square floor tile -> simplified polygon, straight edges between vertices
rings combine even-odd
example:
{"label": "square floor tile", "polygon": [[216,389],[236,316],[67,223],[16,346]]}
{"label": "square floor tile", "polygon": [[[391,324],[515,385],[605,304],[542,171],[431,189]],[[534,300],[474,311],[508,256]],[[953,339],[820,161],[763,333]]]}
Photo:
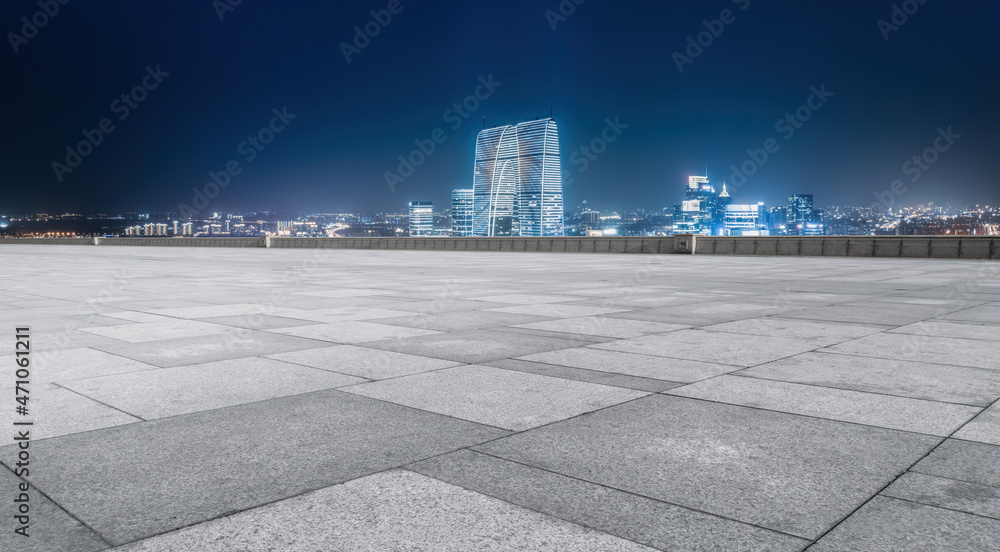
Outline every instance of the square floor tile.
{"label": "square floor tile", "polygon": [[528,354],[590,344],[590,341],[574,340],[568,338],[558,338],[521,333],[492,330],[472,330],[403,339],[365,343],[365,347],[374,348],[468,363],[477,363],[522,356]]}
{"label": "square floor tile", "polygon": [[521,430],[539,426],[644,396],[643,392],[484,366],[463,366],[384,381],[361,384],[343,388],[344,391],[506,429]]}
{"label": "square floor tile", "polygon": [[588,347],[577,347],[522,356],[521,360],[595,370],[640,377],[679,382],[693,382],[738,370],[738,366],[718,364],[640,354],[635,354],[614,350],[605,350]]}
{"label": "square floor tile", "polygon": [[348,345],[334,345],[334,346],[283,353],[268,356],[271,358],[330,371],[353,375],[373,380],[387,379],[459,365],[460,362],[425,357]]}
{"label": "square floor tile", "polygon": [[888,333],[881,333],[846,342],[824,349],[825,351],[869,357],[886,358],[960,366],[966,366],[1000,370],[1000,342]]}
{"label": "square floor tile", "polygon": [[593,345],[594,348],[716,363],[747,367],[756,365],[816,349],[818,345],[805,341],[787,338],[711,332],[699,330],[683,330],[674,332]]}
{"label": "square floor tile", "polygon": [[486,453],[607,486],[807,538],[817,538],[867,500],[940,441],[936,437],[663,395],[655,395],[475,447]]}
{"label": "square floor tile", "polygon": [[690,326],[678,324],[667,324],[655,322],[608,318],[596,316],[587,316],[585,317],[573,318],[518,324],[517,327],[575,334],[594,335],[621,339],[668,332],[687,328]]}
{"label": "square floor tile", "polygon": [[310,339],[341,343],[359,343],[391,339],[399,339],[416,336],[437,334],[438,332],[416,328],[394,326],[363,321],[347,321],[335,323],[274,329],[269,331],[276,333],[301,337]]}

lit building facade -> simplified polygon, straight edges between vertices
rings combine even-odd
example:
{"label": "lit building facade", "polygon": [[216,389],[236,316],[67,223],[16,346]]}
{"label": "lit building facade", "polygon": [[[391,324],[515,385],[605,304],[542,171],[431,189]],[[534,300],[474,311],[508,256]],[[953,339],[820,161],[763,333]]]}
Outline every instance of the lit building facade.
{"label": "lit building facade", "polygon": [[724,205],[730,202],[728,191],[723,197],[716,193],[707,176],[689,176],[685,199],[681,204],[674,207],[674,233],[690,233],[708,235],[719,235],[723,233],[724,227]]}
{"label": "lit building facade", "polygon": [[430,202],[409,202],[409,236],[429,236],[433,234],[433,204]]}
{"label": "lit building facade", "polygon": [[452,235],[458,237],[467,237],[473,235],[473,217],[474,189],[457,189],[452,191],[451,208],[451,212],[453,224],[452,229]]}
{"label": "lit building facade", "polygon": [[786,227],[788,235],[825,235],[825,228],[822,211],[813,208],[813,196],[809,194],[796,194],[789,197],[788,203]]}
{"label": "lit building facade", "polygon": [[724,223],[725,235],[734,236],[751,236],[768,235],[767,217],[765,205],[761,202],[756,204],[738,204],[725,206]]}
{"label": "lit building facade", "polygon": [[550,118],[537,120],[483,130],[477,138],[474,172],[472,234],[478,236],[564,236],[562,184],[557,124]]}

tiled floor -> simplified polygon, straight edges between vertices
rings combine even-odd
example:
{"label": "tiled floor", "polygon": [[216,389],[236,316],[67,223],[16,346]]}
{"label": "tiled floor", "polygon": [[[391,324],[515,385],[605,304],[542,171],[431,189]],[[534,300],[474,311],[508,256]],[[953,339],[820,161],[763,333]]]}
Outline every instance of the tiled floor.
{"label": "tiled floor", "polygon": [[[398,251],[213,249],[1,245],[0,320],[10,341],[0,363],[13,367],[14,327],[30,326],[32,338],[31,414],[31,433],[31,538],[16,536],[5,514],[0,549],[33,551],[298,550],[580,550],[994,550],[1000,534],[1000,265],[985,261]],[[0,450],[0,492],[5,503],[15,496],[17,451],[8,439]],[[12,371],[0,383],[0,424],[15,422]]]}

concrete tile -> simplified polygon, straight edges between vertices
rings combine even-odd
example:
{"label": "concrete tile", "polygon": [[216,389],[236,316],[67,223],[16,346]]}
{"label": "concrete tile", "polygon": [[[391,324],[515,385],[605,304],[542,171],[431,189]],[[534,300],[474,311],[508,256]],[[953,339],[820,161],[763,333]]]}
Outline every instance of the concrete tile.
{"label": "concrete tile", "polygon": [[710,332],[698,330],[682,330],[669,333],[593,345],[594,348],[716,363],[747,367],[771,361],[816,349],[818,345],[805,341],[785,338]]}
{"label": "concrete tile", "polygon": [[806,538],[817,538],[879,490],[940,441],[934,437],[663,395],[655,395],[475,447],[481,452],[629,492]]}
{"label": "concrete tile", "polygon": [[[32,470],[30,482],[113,544],[121,544],[360,477],[506,435],[504,431],[333,390],[328,390],[45,440],[31,444],[38,471]],[[10,465],[16,450],[10,446],[0,449],[4,464]]]}
{"label": "concrete tile", "polygon": [[829,419],[945,437],[949,435],[979,413],[981,409],[977,407],[823,387],[729,375],[724,375],[667,391],[668,394],[686,397]]}
{"label": "concrete tile", "polygon": [[799,551],[809,543],[805,540],[699,512],[475,452],[463,450],[406,466],[410,470],[518,505],[662,550],[722,550]]}
{"label": "concrete tile", "polygon": [[462,366],[405,377],[344,387],[344,391],[488,425],[518,431],[539,426],[644,396],[646,393],[636,391],[484,366]]}
{"label": "concrete tile", "polygon": [[[31,380],[33,384],[42,384],[105,375],[155,369],[155,366],[98,350],[86,348],[77,348],[31,354]],[[0,362],[4,366],[14,366],[15,355],[0,356]]]}
{"label": "concrete tile", "polygon": [[520,305],[516,306],[495,308],[489,309],[490,312],[530,315],[542,317],[565,318],[572,318],[588,316],[594,316],[619,312],[626,312],[627,309],[575,305],[568,305],[560,303],[539,303],[541,304]]}
{"label": "concrete tile", "polygon": [[891,333],[895,333],[968,339],[975,339],[991,341],[1000,341],[1000,325],[991,325],[933,320],[930,320],[887,330]]}
{"label": "concrete tile", "polygon": [[849,518],[810,548],[810,552],[887,551],[937,552],[947,550],[970,552],[988,552],[996,550],[996,539],[1000,531],[1000,521],[891,498],[878,496],[872,499]]}
{"label": "concrete tile", "polygon": [[533,353],[586,345],[591,342],[587,341],[547,337],[511,332],[503,332],[491,330],[472,330],[444,334],[366,343],[366,347],[469,363],[477,363],[521,356]]}
{"label": "concrete tile", "polygon": [[274,310],[274,315],[282,317],[321,323],[333,323],[360,320],[371,320],[403,316],[409,313],[399,310],[356,306],[352,307],[326,308],[311,310],[286,308],[282,307]]}
{"label": "concrete tile", "polygon": [[455,311],[451,312],[433,314],[427,313],[408,313],[404,316],[391,318],[381,318],[377,322],[381,324],[395,325],[441,331],[458,331],[490,328],[543,320],[548,320],[542,317],[503,312],[483,311]]}
{"label": "concrete tile", "polygon": [[687,325],[675,324],[669,324],[623,319],[615,319],[596,316],[588,316],[584,317],[517,324],[517,327],[575,334],[596,335],[621,339],[661,333],[689,328]]}
{"label": "concrete tile", "polygon": [[[0,550],[23,552],[94,552],[108,548],[108,544],[101,540],[99,536],[73,518],[34,488],[29,488],[26,492],[30,506],[27,538],[13,531],[21,525],[13,519],[13,506],[6,507],[11,517],[5,516],[3,531],[0,531]],[[22,493],[19,486],[23,481],[7,469],[0,468],[0,490],[5,498],[4,502],[12,501]]]}
{"label": "concrete tile", "polygon": [[913,323],[936,316],[941,313],[940,307],[918,305],[898,304],[890,308],[870,306],[838,305],[827,306],[782,313],[776,316],[784,318],[805,319],[823,321],[900,326]]}
{"label": "concrete tile", "polygon": [[937,476],[990,486],[1000,487],[1000,446],[966,441],[955,439],[948,439],[910,469],[914,472]]}
{"label": "concrete tile", "polygon": [[915,362],[834,354],[822,352],[811,352],[740,371],[740,375],[809,384],[948,402],[985,406],[1000,398],[1000,375],[999,371]]}
{"label": "concrete tile", "polygon": [[198,319],[198,321],[213,324],[255,330],[261,330],[292,327],[308,325],[313,325],[315,322],[308,320],[302,320],[278,316],[255,314],[257,315],[237,315],[213,317]]}
{"label": "concrete tile", "polygon": [[949,320],[996,325],[1000,325],[1000,307],[992,305],[980,305],[973,307],[942,315],[937,318],[943,320]]}
{"label": "concrete tile", "polygon": [[151,322],[136,324],[84,328],[79,331],[128,342],[133,343],[222,334],[235,332],[231,327],[195,321],[181,320],[175,320],[166,322]]}
{"label": "concrete tile", "polygon": [[702,327],[703,330],[754,335],[791,338],[807,341],[822,346],[826,346],[880,332],[888,328],[888,326],[882,326],[859,324],[828,323],[805,320],[795,320],[783,318],[754,318],[749,319]]}
{"label": "concrete tile", "polygon": [[363,321],[347,321],[336,323],[273,329],[268,331],[275,333],[338,343],[359,343],[427,335],[431,335],[439,333],[431,330],[387,325]]}
{"label": "concrete tile", "polygon": [[443,552],[465,552],[473,550],[508,551],[549,551],[582,552],[596,550],[612,552],[645,552],[653,549],[603,533],[535,512],[409,471],[395,470],[365,477],[339,485],[143,541],[121,548],[121,552],[150,552],[168,550],[228,551],[233,550],[280,550],[287,551],[340,550],[356,552],[381,552],[391,550],[431,550]]}
{"label": "concrete tile", "polygon": [[880,333],[829,347],[825,351],[869,357],[886,358],[960,366],[966,366],[1000,370],[1000,342],[991,342],[977,340],[900,334]]}
{"label": "concrete tile", "polygon": [[129,343],[119,342],[95,346],[100,350],[160,367],[170,367],[270,354],[328,346],[328,342],[307,339],[264,331],[255,331],[243,330],[242,333],[213,335],[138,343]]}
{"label": "concrete tile", "polygon": [[106,376],[63,383],[67,388],[145,420],[160,418],[225,407],[360,383],[365,379],[264,358],[243,358],[143,372]]}
{"label": "concrete tile", "polygon": [[506,294],[475,296],[471,296],[468,298],[480,301],[498,303],[521,304],[528,305],[564,302],[577,300],[577,297],[562,295],[534,294],[510,293],[512,294]]}
{"label": "concrete tile", "polygon": [[239,303],[235,304],[220,304],[189,307],[181,307],[151,310],[150,313],[155,315],[174,318],[191,319],[195,319],[222,316],[235,316],[259,314],[266,312],[264,304],[244,303]]}
{"label": "concrete tile", "polygon": [[909,472],[898,479],[880,494],[886,496],[953,510],[1000,519],[1000,488]]}
{"label": "concrete tile", "polygon": [[650,378],[678,382],[692,382],[739,370],[738,366],[717,364],[681,359],[674,359],[643,354],[636,354],[585,347],[577,347],[527,355],[518,358],[522,360],[621,374],[645,378]]}
{"label": "concrete tile", "polygon": [[[29,386],[28,402],[29,416],[18,416],[13,407],[0,409],[0,424],[8,428],[16,421],[31,421],[35,424],[31,429],[32,440],[38,440],[141,421],[135,417],[54,384],[34,383]],[[15,395],[15,387],[0,390],[3,396],[10,397],[12,402]]]}
{"label": "concrete tile", "polygon": [[334,346],[275,354],[267,357],[297,364],[376,380],[392,378],[459,365],[460,362],[425,357],[348,345],[334,345]]}
{"label": "concrete tile", "polygon": [[960,439],[985,443],[996,445],[1000,445],[1000,403],[995,403],[955,433],[954,437]]}
{"label": "concrete tile", "polygon": [[609,372],[554,365],[515,359],[504,359],[485,363],[481,365],[553,377],[649,392],[654,393],[684,385],[681,383],[620,374]]}

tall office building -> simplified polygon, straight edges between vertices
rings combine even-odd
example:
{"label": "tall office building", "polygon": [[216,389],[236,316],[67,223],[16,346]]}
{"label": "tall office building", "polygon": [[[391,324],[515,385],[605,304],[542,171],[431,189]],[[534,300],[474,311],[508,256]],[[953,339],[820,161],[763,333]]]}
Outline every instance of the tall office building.
{"label": "tall office building", "polygon": [[674,206],[674,233],[693,233],[707,235],[718,235],[724,232],[724,205],[731,202],[728,192],[723,196],[718,195],[706,176],[689,176],[685,199],[682,204]]}
{"label": "tall office building", "polygon": [[746,204],[726,205],[724,219],[725,234],[732,236],[753,236],[768,235],[766,209],[763,201],[756,204]]}
{"label": "tall office building", "polygon": [[409,236],[430,236],[433,232],[433,204],[430,202],[409,202]]}
{"label": "tall office building", "polygon": [[789,235],[825,235],[825,230],[823,222],[823,215],[821,210],[814,210],[812,194],[795,194],[789,197],[786,227]]}
{"label": "tall office building", "polygon": [[474,189],[456,189],[452,191],[452,199],[451,212],[453,224],[452,229],[452,235],[458,237],[465,237],[473,235],[473,217]]}
{"label": "tall office building", "polygon": [[557,124],[550,118],[537,120],[483,130],[477,137],[473,194],[473,236],[563,236],[563,198]]}

